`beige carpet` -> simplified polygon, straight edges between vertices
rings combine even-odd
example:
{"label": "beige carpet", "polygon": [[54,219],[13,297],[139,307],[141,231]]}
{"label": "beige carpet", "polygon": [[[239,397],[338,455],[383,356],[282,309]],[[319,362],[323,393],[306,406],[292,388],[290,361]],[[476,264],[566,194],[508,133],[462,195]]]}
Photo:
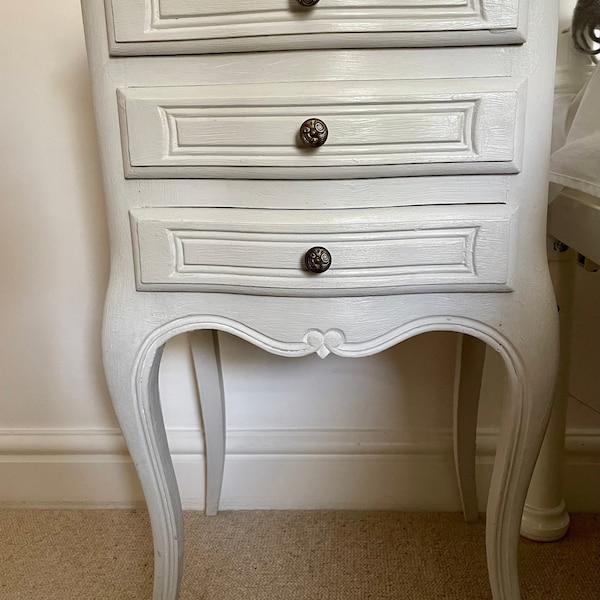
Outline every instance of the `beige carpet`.
{"label": "beige carpet", "polygon": [[[325,511],[245,511],[224,513],[212,518],[193,512],[185,513],[186,555],[181,600],[473,600],[490,598],[484,555],[484,524],[466,525],[458,514]],[[0,510],[0,600],[150,600],[152,585],[152,553],[148,517],[144,511],[80,511]],[[600,515],[573,515],[570,531],[563,541],[547,545],[523,541],[519,550],[523,600],[600,600]]]}

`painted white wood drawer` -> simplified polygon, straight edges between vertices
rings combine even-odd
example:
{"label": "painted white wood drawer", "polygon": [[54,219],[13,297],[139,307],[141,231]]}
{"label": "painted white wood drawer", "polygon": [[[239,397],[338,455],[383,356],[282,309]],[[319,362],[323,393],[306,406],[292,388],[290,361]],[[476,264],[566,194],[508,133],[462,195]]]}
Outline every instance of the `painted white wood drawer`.
{"label": "painted white wood drawer", "polygon": [[[277,84],[133,88],[119,89],[119,96],[126,177],[131,178],[347,178],[435,174],[482,174],[515,173],[519,170],[521,141],[517,135],[523,91],[517,80],[510,78],[483,78],[463,80],[419,80],[360,82],[314,82]],[[306,148],[299,140],[299,128],[305,120],[315,117],[325,122],[329,131],[326,143],[318,148]]]}
{"label": "painted white wood drawer", "polygon": [[339,47],[428,46],[519,43],[524,41],[525,0],[355,0],[322,0],[313,7],[304,7],[296,0],[178,0],[106,0],[110,47],[113,54],[213,53],[217,52]]}
{"label": "painted white wood drawer", "polygon": [[[135,209],[130,212],[137,286],[138,291],[203,291],[298,296],[352,296],[414,292],[467,291],[509,291],[509,242],[512,217],[503,206],[447,206],[396,209],[306,210],[221,209],[217,208],[173,208]],[[325,247],[331,254],[331,268],[322,274],[310,273],[303,264],[305,253],[314,246]]]}

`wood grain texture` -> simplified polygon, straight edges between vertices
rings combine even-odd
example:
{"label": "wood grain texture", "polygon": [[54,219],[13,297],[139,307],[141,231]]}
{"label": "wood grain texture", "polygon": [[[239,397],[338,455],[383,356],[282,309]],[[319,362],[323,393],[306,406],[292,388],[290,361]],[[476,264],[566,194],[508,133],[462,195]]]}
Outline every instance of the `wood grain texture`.
{"label": "wood grain texture", "polygon": [[[433,208],[326,211],[280,211],[217,209],[139,209],[131,212],[132,229],[136,254],[137,289],[143,291],[220,291],[274,295],[319,296],[382,294],[422,291],[509,291],[508,250],[510,243],[510,216],[504,208],[471,209],[469,216],[463,209],[447,208],[441,211]],[[303,257],[307,250],[316,245],[323,245],[333,254],[332,266],[326,273],[316,276],[303,268]]]}
{"label": "wood grain texture", "polygon": [[521,17],[527,0],[468,0],[449,2],[430,0],[416,4],[405,0],[377,0],[366,4],[359,0],[332,0],[311,8],[302,7],[295,0],[261,0],[253,3],[251,11],[243,0],[225,0],[216,6],[182,0],[131,0],[126,3],[113,0],[106,0],[111,49],[116,54],[176,53],[236,51],[240,49],[257,50],[294,48],[355,47],[400,46],[521,43],[524,39],[524,25]]}
{"label": "wood grain texture", "polygon": [[[335,83],[305,82],[298,84],[138,88],[119,89],[126,173],[131,177],[266,177],[277,171],[279,178],[302,178],[373,177],[382,175],[376,167],[385,167],[386,176],[412,174],[418,169],[437,175],[463,171],[472,173],[519,172],[515,160],[521,140],[516,134],[517,116],[524,89],[513,79],[493,78],[464,81],[440,80],[434,82],[414,80]],[[324,147],[307,149],[298,140],[299,125],[310,116],[326,121],[329,135]]]}

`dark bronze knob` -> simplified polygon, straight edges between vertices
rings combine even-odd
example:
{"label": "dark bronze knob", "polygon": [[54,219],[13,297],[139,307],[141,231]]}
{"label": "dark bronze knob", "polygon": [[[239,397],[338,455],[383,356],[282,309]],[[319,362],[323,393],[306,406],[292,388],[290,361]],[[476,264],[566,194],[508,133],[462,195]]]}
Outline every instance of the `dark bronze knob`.
{"label": "dark bronze knob", "polygon": [[326,142],[328,135],[328,129],[324,122],[316,118],[312,118],[305,121],[300,128],[300,139],[305,146],[312,147],[317,147],[321,146]]}
{"label": "dark bronze knob", "polygon": [[311,7],[315,5],[320,1],[318,0],[297,0],[298,3],[302,6],[307,7]]}
{"label": "dark bronze knob", "polygon": [[304,259],[306,267],[308,270],[314,273],[322,273],[329,269],[331,265],[331,255],[326,248],[317,246],[310,249],[306,252]]}

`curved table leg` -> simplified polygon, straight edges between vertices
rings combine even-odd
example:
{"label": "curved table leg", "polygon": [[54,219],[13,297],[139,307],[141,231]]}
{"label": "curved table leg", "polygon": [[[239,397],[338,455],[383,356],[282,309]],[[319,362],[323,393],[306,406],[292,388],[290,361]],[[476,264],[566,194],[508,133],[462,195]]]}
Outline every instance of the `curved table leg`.
{"label": "curved table leg", "polygon": [[219,344],[217,331],[207,330],[196,330],[189,334],[190,344],[199,395],[204,430],[205,444],[206,486],[206,504],[205,511],[207,515],[216,515],[218,511],[223,478],[226,443],[225,410]]}
{"label": "curved table leg", "polygon": [[542,542],[549,542],[561,539],[567,532],[570,520],[562,495],[562,488],[564,453],[564,442],[568,393],[569,389],[569,363],[573,296],[574,252],[563,245],[555,245],[551,239],[548,254],[551,277],[559,306],[560,338],[560,360],[552,414],[528,492],[521,525],[521,535],[529,539]]}
{"label": "curved table leg", "polygon": [[518,600],[520,596],[517,563],[517,553],[522,512],[529,484],[551,411],[554,381],[558,360],[557,328],[552,306],[541,306],[537,315],[529,315],[516,323],[511,342],[504,344],[501,351],[509,373],[510,393],[504,408],[488,501],[486,517],[486,542],[489,577],[494,600]]}
{"label": "curved table leg", "polygon": [[464,518],[468,522],[476,522],[478,518],[478,509],[475,466],[476,462],[476,446],[477,418],[485,355],[486,345],[481,339],[459,333],[457,346],[454,398],[453,436],[455,465]]}
{"label": "curved table leg", "polygon": [[177,484],[169,451],[160,404],[158,381],[159,366],[164,345],[148,349],[122,326],[122,320],[106,317],[103,339],[105,375],[115,410],[143,489],[151,521],[154,546],[154,600],[175,600],[178,594],[182,572],[183,552],[183,528],[181,504]]}

